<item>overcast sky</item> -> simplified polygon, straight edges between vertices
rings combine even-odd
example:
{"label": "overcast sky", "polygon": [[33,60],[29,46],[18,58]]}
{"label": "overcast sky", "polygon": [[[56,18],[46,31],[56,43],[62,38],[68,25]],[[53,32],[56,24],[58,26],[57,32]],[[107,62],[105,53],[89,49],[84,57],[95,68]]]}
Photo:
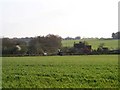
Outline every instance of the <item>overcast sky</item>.
{"label": "overcast sky", "polygon": [[70,36],[71,37],[79,36],[84,37],[111,37],[111,34],[118,31],[118,1],[120,0],[1,0],[0,3],[0,29],[2,33],[0,33],[0,36],[9,37],[32,37],[41,35],[54,34],[64,37]]}

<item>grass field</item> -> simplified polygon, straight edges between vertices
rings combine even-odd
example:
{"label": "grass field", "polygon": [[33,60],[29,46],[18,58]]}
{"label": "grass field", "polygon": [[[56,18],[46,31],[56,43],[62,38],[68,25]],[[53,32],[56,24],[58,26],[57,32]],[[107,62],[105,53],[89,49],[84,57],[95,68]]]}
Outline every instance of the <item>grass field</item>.
{"label": "grass field", "polygon": [[[92,45],[93,50],[94,49],[97,49],[100,44],[100,43],[104,43],[106,47],[110,48],[111,50],[113,48],[114,49],[118,48],[118,40],[105,40],[93,39],[90,39],[86,40],[63,40],[62,43],[63,46],[72,47],[75,41],[77,44],[77,42],[82,41],[87,41],[88,43],[88,44]],[[120,40],[119,39],[119,41],[120,41]]]}
{"label": "grass field", "polygon": [[2,64],[2,82],[3,88],[114,88],[118,87],[118,56],[116,55],[94,55],[90,56],[84,55],[82,56],[50,56],[30,57],[3,57]]}

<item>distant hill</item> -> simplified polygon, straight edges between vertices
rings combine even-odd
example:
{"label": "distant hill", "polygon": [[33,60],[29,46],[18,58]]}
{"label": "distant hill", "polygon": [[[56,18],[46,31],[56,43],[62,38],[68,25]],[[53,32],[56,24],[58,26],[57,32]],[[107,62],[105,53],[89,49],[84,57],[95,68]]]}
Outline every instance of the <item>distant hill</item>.
{"label": "distant hill", "polygon": [[97,49],[100,44],[100,43],[104,43],[104,46],[108,47],[110,49],[114,49],[118,48],[118,41],[120,41],[120,40],[111,40],[113,39],[109,40],[105,40],[95,39],[83,39],[79,40],[62,40],[62,43],[63,47],[72,47],[75,41],[76,43],[80,41],[84,41],[88,42],[88,44],[92,45],[93,50],[94,49]]}

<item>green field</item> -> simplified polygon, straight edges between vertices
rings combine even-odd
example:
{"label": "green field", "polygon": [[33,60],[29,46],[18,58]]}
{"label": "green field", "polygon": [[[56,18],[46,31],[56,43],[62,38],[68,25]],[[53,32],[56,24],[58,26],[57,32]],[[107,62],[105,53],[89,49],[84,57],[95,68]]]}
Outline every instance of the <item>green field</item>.
{"label": "green field", "polygon": [[3,57],[2,64],[2,84],[3,88],[117,88],[118,86],[118,55],[85,55],[81,56],[50,56],[30,57]]}
{"label": "green field", "polygon": [[[68,47],[72,47],[75,41],[77,44],[77,42],[82,41],[87,41],[88,43],[88,44],[92,45],[93,50],[94,49],[97,49],[100,44],[100,43],[104,43],[106,47],[108,47],[110,49],[114,49],[118,48],[118,40],[106,40],[92,39],[87,39],[89,40],[85,39],[87,40],[64,40],[63,39],[62,44],[65,48],[67,46]],[[119,41],[120,41],[120,40],[119,39]]]}

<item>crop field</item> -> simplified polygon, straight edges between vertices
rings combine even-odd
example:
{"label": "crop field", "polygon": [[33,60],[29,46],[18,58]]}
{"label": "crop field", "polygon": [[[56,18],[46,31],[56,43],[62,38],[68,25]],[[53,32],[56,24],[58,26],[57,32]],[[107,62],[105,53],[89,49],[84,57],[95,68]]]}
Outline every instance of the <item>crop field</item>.
{"label": "crop field", "polygon": [[118,86],[118,55],[92,55],[86,56],[88,55],[84,55],[82,56],[48,56],[28,57],[3,57],[2,64],[2,87],[5,88],[117,88]]}
{"label": "crop field", "polygon": [[[84,41],[88,42],[88,44],[92,45],[93,50],[94,49],[97,49],[100,44],[100,43],[104,43],[104,46],[108,47],[110,49],[114,49],[118,48],[118,40],[105,40],[91,39],[86,40],[88,39],[84,40],[64,40],[63,39],[62,44],[65,48],[67,46],[68,47],[72,47],[75,41],[77,43],[80,41]],[[119,39],[119,41],[120,41],[120,40]]]}

